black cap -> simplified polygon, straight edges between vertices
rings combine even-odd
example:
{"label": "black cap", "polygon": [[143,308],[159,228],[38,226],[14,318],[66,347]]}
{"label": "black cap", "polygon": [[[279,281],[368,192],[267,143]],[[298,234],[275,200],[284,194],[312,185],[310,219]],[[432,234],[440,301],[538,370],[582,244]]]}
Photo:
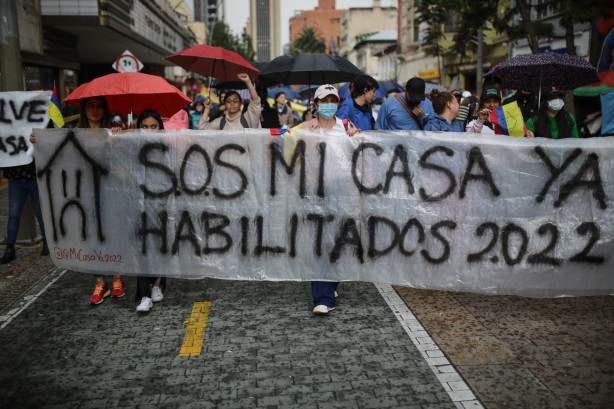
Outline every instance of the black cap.
{"label": "black cap", "polygon": [[548,100],[563,97],[565,96],[565,92],[558,90],[554,88],[545,88],[543,89],[542,90],[542,100]]}
{"label": "black cap", "polygon": [[501,100],[501,96],[499,90],[495,88],[485,88],[482,92],[481,97],[481,101],[485,101],[486,99],[493,98],[497,98],[500,102]]}
{"label": "black cap", "polygon": [[422,101],[426,99],[425,92],[426,85],[424,80],[417,77],[415,77],[408,80],[406,84],[406,91],[409,96],[409,103],[417,104]]}

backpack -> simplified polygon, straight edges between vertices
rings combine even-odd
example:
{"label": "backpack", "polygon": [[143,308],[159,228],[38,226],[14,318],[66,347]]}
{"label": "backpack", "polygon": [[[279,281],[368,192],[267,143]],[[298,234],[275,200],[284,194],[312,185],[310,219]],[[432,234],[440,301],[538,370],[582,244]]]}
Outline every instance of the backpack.
{"label": "backpack", "polygon": [[[248,124],[246,119],[242,113],[240,116],[240,122],[244,129],[245,128],[249,128],[249,124]],[[223,115],[220,122],[220,126],[219,129],[222,130],[223,130],[226,124],[226,119],[225,115]]]}

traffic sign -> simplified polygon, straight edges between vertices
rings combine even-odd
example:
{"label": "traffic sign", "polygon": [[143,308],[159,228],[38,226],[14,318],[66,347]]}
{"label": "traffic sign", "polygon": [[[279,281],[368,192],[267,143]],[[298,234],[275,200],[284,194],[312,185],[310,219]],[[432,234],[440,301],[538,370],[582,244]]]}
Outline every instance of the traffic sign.
{"label": "traffic sign", "polygon": [[142,70],[143,65],[129,50],[125,50],[123,54],[118,57],[112,65],[113,69],[118,72],[137,72]]}

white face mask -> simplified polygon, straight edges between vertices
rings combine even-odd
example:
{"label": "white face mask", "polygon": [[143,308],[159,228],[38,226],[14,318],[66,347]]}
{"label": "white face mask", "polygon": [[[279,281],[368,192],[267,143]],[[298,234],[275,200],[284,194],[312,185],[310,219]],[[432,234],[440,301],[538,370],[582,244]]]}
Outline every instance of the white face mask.
{"label": "white face mask", "polygon": [[563,99],[558,98],[556,99],[555,99],[548,101],[548,108],[553,111],[557,112],[561,110],[563,108],[564,104],[564,103]]}

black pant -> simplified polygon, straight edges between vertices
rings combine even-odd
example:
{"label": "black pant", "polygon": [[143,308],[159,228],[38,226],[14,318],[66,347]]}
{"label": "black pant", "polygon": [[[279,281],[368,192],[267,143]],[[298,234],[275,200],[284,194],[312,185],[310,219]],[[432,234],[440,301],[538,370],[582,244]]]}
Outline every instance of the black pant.
{"label": "black pant", "polygon": [[[135,297],[135,301],[141,301],[142,297],[146,297],[151,298],[151,286],[157,281],[158,277],[154,277],[138,276],[137,279],[137,289]],[[166,277],[162,277],[160,280],[160,287],[163,291],[165,289],[166,281]]]}

